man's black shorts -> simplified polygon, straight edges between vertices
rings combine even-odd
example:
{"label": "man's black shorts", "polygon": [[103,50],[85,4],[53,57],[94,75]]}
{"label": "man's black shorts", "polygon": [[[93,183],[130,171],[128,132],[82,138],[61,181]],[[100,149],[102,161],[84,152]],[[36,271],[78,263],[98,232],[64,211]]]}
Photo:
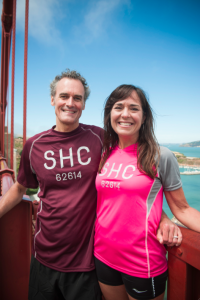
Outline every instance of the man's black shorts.
{"label": "man's black shorts", "polygon": [[101,293],[97,279],[95,270],[88,272],[70,272],[66,273],[57,271],[49,268],[43,265],[39,262],[32,256],[30,270],[29,293],[29,300],[93,300],[101,300]]}

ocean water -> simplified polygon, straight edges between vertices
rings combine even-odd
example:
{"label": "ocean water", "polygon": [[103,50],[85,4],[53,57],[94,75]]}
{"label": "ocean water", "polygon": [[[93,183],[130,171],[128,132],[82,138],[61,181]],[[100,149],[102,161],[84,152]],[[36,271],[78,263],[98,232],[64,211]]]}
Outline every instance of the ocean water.
{"label": "ocean water", "polygon": [[[186,199],[190,206],[200,211],[200,175],[181,175],[182,185]],[[171,219],[173,215],[169,207],[165,198],[164,196],[163,207],[163,208],[165,212],[168,216]]]}
{"label": "ocean water", "polygon": [[[188,168],[180,167],[181,178],[183,190],[187,200],[190,206],[200,211],[200,174],[198,174],[200,170],[197,168]],[[163,146],[167,147],[168,148],[172,151],[180,152],[181,153],[188,157],[199,157],[200,159],[200,147],[181,147],[180,148],[178,144],[164,144]],[[163,209],[170,219],[171,219],[173,215],[169,207],[165,198],[164,196],[163,207]],[[167,290],[165,293],[164,300],[167,300]]]}
{"label": "ocean water", "polygon": [[[200,169],[198,168],[184,168],[180,167],[181,177],[184,193],[188,202],[190,206],[200,211],[200,173]],[[168,148],[172,151],[180,152],[181,153],[188,157],[200,157],[200,147],[179,147],[178,143],[177,145],[173,144],[175,145],[163,145]],[[173,215],[167,203],[165,197],[163,203],[163,208],[170,219]]]}
{"label": "ocean water", "polygon": [[162,145],[168,148],[172,151],[180,152],[181,153],[188,157],[196,157],[200,158],[200,147],[179,147],[179,144],[164,144]]}
{"label": "ocean water", "polygon": [[185,166],[181,166],[179,167],[180,171],[180,174],[185,175],[199,175],[200,173],[200,167],[191,167]]}

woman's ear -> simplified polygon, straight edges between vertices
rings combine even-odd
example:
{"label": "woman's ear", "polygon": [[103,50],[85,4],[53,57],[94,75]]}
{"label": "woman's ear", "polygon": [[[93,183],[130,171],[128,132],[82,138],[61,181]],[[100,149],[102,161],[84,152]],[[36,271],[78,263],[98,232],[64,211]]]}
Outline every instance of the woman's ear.
{"label": "woman's ear", "polygon": [[144,124],[146,117],[145,113],[143,116],[142,124]]}

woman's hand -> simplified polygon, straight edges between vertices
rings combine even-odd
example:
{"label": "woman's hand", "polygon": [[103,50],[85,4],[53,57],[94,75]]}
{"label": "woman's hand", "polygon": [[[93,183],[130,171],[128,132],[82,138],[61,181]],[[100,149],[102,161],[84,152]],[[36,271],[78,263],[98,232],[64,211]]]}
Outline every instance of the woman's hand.
{"label": "woman's hand", "polygon": [[161,220],[159,226],[159,227],[157,231],[157,237],[158,241],[162,244],[166,244],[168,246],[178,246],[181,244],[182,240],[182,234],[180,228],[170,220],[167,216],[163,210],[162,212]]}

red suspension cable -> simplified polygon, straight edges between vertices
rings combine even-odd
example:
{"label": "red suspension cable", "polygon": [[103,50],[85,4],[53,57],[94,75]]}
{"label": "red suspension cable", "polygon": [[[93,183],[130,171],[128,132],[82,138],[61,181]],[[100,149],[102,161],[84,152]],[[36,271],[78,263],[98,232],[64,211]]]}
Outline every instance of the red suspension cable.
{"label": "red suspension cable", "polygon": [[13,169],[13,155],[14,131],[14,87],[15,69],[15,44],[16,26],[16,0],[13,0],[13,20],[12,39],[12,70],[11,89],[11,135],[10,140],[11,138],[10,149],[10,168]]}
{"label": "red suspension cable", "polygon": [[10,45],[11,34],[12,20],[12,10],[9,10],[6,0],[4,0],[3,3],[2,18],[1,16],[2,24],[2,44],[1,51],[2,49],[1,58],[1,86],[0,105],[1,105],[0,109],[1,113],[0,118],[0,143],[1,141],[0,149],[2,153],[3,157],[4,156],[5,150],[5,144],[4,146],[5,139],[5,135],[4,137],[5,131],[5,114],[7,103],[8,82],[9,72],[9,67]]}
{"label": "red suspension cable", "polygon": [[[10,47],[10,41],[11,43],[10,34],[12,33],[4,31],[4,55],[3,74],[4,74],[3,79],[3,88],[2,86],[3,92],[3,115],[3,152],[3,156],[5,156],[5,151],[7,155],[8,153],[4,150],[9,150],[8,149],[8,127],[7,130],[7,145],[6,149],[5,148],[5,116],[6,108],[8,103],[7,98],[8,100],[8,90],[9,72],[9,65]],[[8,155],[7,156],[7,165],[8,163]]]}
{"label": "red suspension cable", "polygon": [[[4,148],[3,141],[3,133],[4,135],[3,130],[3,99],[2,92],[3,86],[2,77],[0,82],[1,86],[1,93],[0,106],[1,104],[0,111],[0,124],[1,128],[0,133],[0,140],[1,146],[0,144],[0,149],[2,153],[3,156],[3,146]],[[1,46],[1,73],[2,75],[3,65],[2,67],[3,63],[3,59],[4,55],[3,57],[4,41],[4,28],[2,25],[2,29]]]}
{"label": "red suspension cable", "polygon": [[[5,149],[5,96],[6,98],[5,94],[6,90],[5,92],[5,86],[6,76],[4,76],[3,79],[3,88],[2,86],[3,91],[2,95],[4,96],[2,98],[3,102],[2,112],[3,114],[3,136],[2,138],[3,146],[2,153],[4,157]],[[4,52],[3,59],[4,60],[3,67],[3,74],[5,74],[5,70],[6,66],[5,67],[6,61],[6,44],[5,40],[6,38],[6,34],[5,29],[3,33],[4,35],[4,45],[3,54]]]}
{"label": "red suspension cable", "polygon": [[[9,155],[9,146],[8,148],[9,140],[8,136],[9,128],[9,121],[8,123],[9,119],[9,75],[8,73],[8,78],[6,92],[6,98],[7,102],[6,100],[7,114],[7,138],[6,153],[7,163],[10,168]],[[9,37],[8,46],[9,51],[10,53],[11,40]]]}
{"label": "red suspension cable", "polygon": [[[8,150],[9,147],[8,146],[9,141],[8,136],[8,129],[9,125],[8,127],[9,112],[9,101],[7,101],[7,140],[6,149],[6,153],[7,163],[9,167],[9,163],[8,159],[9,155]],[[9,88],[7,94],[7,99],[9,99]],[[9,80],[8,83],[9,85]]]}
{"label": "red suspension cable", "polygon": [[27,61],[28,43],[28,18],[29,4],[29,0],[26,0],[25,17],[25,35],[24,52],[24,102],[23,119],[23,146],[25,145],[26,139],[26,111],[27,93]]}

